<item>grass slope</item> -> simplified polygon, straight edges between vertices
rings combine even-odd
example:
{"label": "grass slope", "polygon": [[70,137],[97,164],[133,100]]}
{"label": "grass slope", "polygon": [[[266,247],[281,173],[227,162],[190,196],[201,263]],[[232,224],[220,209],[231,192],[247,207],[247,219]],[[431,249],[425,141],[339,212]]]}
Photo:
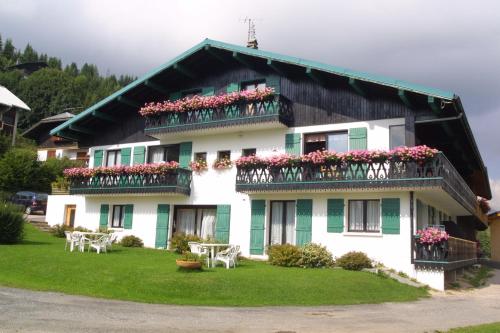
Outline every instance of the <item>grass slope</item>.
{"label": "grass slope", "polygon": [[264,262],[245,260],[235,269],[227,270],[223,268],[207,269],[201,272],[186,272],[178,271],[175,264],[176,255],[165,251],[150,249],[135,249],[116,246],[109,254],[84,253],[64,251],[64,240],[36,230],[30,225],[26,225],[26,238],[22,244],[14,245],[0,245],[0,285],[38,290],[54,291],[107,298],[153,303],[228,306],[309,305],[350,304],[411,301],[428,295],[427,290],[411,287],[373,274],[332,269],[312,269],[286,268],[271,266]]}
{"label": "grass slope", "polygon": [[446,332],[449,333],[499,333],[500,331],[500,322],[496,323],[486,324],[482,325],[465,327],[452,329]]}

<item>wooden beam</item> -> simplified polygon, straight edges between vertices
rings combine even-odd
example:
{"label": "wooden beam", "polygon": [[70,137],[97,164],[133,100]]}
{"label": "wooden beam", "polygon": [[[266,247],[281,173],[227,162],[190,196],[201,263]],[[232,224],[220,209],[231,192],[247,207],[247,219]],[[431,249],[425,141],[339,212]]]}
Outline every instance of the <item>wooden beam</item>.
{"label": "wooden beam", "polygon": [[401,100],[408,108],[413,109],[414,107],[414,106],[409,99],[409,98],[404,90],[400,89],[398,91],[398,95]]}
{"label": "wooden beam", "polygon": [[57,135],[55,136],[59,136],[62,137],[76,141],[83,141],[84,137],[81,136],[81,135],[74,133],[70,133],[67,131],[65,130],[63,130],[56,133]]}
{"label": "wooden beam", "polygon": [[317,83],[321,85],[325,84],[324,83],[323,79],[315,72],[314,72],[312,68],[308,67],[306,69],[306,75],[310,78]]}
{"label": "wooden beam", "polygon": [[118,119],[117,117],[98,111],[93,111],[92,114],[94,117],[107,121],[115,123],[120,123],[119,117]]}
{"label": "wooden beam", "polygon": [[196,78],[196,75],[191,71],[184,66],[178,63],[174,64],[173,68],[180,73],[193,79]]}
{"label": "wooden beam", "polygon": [[156,91],[166,95],[168,94],[168,90],[164,88],[160,85],[150,80],[147,80],[144,82],[145,86],[146,86]]}
{"label": "wooden beam", "polygon": [[140,103],[136,101],[123,96],[119,96],[117,99],[117,101],[126,105],[136,108],[140,108],[141,106],[141,104]]}
{"label": "wooden beam", "polygon": [[73,131],[90,135],[97,135],[97,132],[88,128],[73,124],[69,126],[69,129]]}
{"label": "wooden beam", "polygon": [[209,46],[211,45],[206,45],[204,48],[205,51],[220,62],[224,63],[225,61],[223,57],[222,57],[213,50],[214,49]]}
{"label": "wooden beam", "polygon": [[239,54],[239,53],[235,51],[232,53],[232,57],[239,62],[245,66],[251,68],[253,68],[253,65],[250,63]]}
{"label": "wooden beam", "polygon": [[440,106],[438,104],[438,100],[432,96],[428,96],[428,103],[430,107],[432,110],[433,111],[437,113],[441,111]]}
{"label": "wooden beam", "polygon": [[361,86],[358,80],[357,80],[353,78],[349,78],[349,84],[356,92],[357,93],[362,96],[366,96],[366,92],[365,91]]}
{"label": "wooden beam", "polygon": [[271,68],[277,73],[282,76],[285,76],[284,72],[279,68],[277,64],[270,59],[267,60],[267,65]]}

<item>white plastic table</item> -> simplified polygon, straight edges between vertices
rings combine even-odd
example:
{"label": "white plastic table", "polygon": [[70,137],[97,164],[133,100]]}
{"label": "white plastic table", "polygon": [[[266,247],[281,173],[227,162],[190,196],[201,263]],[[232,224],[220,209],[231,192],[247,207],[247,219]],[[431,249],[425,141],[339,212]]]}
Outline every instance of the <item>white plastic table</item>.
{"label": "white plastic table", "polygon": [[83,252],[84,252],[85,240],[91,241],[91,239],[84,236],[101,236],[106,235],[106,233],[94,232],[84,232],[76,231],[73,233],[78,234],[82,235],[81,236],[80,243],[80,251]]}
{"label": "white plastic table", "polygon": [[215,260],[215,256],[218,251],[219,248],[222,247],[226,247],[230,246],[230,244],[210,243],[202,243],[199,245],[203,248],[207,248],[210,252],[209,261],[211,264],[208,266],[215,267],[216,263]]}

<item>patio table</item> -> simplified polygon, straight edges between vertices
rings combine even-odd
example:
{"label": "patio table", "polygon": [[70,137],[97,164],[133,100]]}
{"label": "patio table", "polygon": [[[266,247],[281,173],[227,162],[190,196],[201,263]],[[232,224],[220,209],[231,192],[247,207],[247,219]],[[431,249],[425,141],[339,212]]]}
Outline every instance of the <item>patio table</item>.
{"label": "patio table", "polygon": [[80,234],[81,235],[80,244],[80,251],[84,253],[85,241],[89,241],[88,244],[90,244],[90,240],[94,240],[101,236],[106,235],[106,233],[96,232],[84,232],[77,231],[73,232],[76,234]]}
{"label": "patio table", "polygon": [[209,267],[215,267],[215,256],[218,251],[219,248],[222,247],[226,247],[230,246],[230,244],[210,243],[201,243],[200,246],[208,249],[210,253],[209,257],[209,261],[210,263]]}

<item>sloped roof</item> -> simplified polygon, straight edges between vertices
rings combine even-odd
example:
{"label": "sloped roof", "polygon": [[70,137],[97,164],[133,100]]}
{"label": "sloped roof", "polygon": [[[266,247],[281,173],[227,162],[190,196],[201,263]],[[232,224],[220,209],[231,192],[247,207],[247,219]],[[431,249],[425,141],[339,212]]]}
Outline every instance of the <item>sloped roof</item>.
{"label": "sloped roof", "polygon": [[70,120],[53,129],[50,134],[55,135],[60,131],[83,118],[89,116],[95,111],[149,80],[156,76],[197,52],[208,47],[242,54],[281,63],[298,66],[353,79],[377,84],[403,90],[409,92],[447,100],[452,100],[457,97],[454,93],[438,89],[428,87],[378,75],[357,71],[291,56],[246,47],[209,39],[205,40],[164,64],[147,73],[116,92],[100,101]]}
{"label": "sloped roof", "polygon": [[31,111],[31,109],[20,99],[6,88],[5,87],[0,85],[0,104],[4,105],[10,108],[11,107],[27,111]]}
{"label": "sloped roof", "polygon": [[41,132],[50,130],[50,124],[54,124],[51,126],[56,126],[56,125],[64,122],[76,116],[68,112],[64,112],[59,114],[52,116],[44,118],[38,122],[22,133],[22,136],[33,138],[37,137]]}

